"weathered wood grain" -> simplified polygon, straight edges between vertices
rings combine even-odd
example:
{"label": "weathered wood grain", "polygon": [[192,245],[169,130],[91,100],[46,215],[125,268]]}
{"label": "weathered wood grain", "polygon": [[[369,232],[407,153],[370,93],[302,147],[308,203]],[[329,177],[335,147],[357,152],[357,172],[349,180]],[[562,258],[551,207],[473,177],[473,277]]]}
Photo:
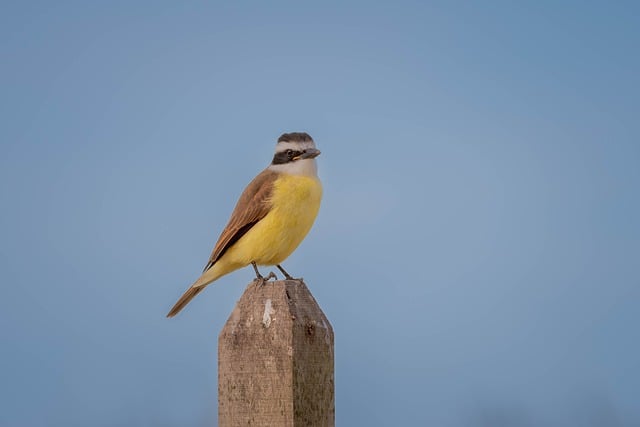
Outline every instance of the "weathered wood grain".
{"label": "weathered wood grain", "polygon": [[219,336],[218,349],[218,369],[219,423],[220,427],[243,426],[335,426],[334,393],[334,337],[331,325],[304,283],[293,280],[267,282],[263,287],[252,283],[247,288],[237,304]]}

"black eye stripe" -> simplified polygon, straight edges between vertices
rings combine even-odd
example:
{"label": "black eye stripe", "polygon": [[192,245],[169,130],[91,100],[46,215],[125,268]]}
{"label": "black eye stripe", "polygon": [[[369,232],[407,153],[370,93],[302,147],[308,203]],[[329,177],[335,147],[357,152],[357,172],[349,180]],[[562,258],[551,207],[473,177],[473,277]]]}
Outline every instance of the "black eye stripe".
{"label": "black eye stripe", "polygon": [[286,151],[279,152],[275,154],[273,160],[272,159],[272,164],[282,164],[287,163],[293,161],[293,158],[302,154],[303,154],[303,151],[290,150],[286,150]]}

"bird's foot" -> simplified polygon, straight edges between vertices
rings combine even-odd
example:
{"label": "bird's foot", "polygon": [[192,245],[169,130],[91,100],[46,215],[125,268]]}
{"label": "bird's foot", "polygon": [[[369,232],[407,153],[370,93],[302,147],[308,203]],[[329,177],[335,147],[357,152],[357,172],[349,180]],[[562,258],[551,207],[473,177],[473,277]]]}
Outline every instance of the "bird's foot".
{"label": "bird's foot", "polygon": [[304,281],[305,280],[301,277],[302,278],[295,278],[293,277],[284,270],[280,265],[276,265],[277,267],[282,273],[285,277],[286,280],[290,280],[297,281],[303,283]]}
{"label": "bird's foot", "polygon": [[271,271],[266,277],[263,277],[260,273],[255,262],[250,262],[253,267],[256,274],[256,279],[254,279],[254,282],[256,282],[256,285],[262,286],[271,279],[273,278],[273,279],[277,280],[277,277],[274,272]]}
{"label": "bird's foot", "polygon": [[261,275],[259,275],[253,280],[256,284],[256,286],[263,286],[271,279],[277,280],[277,277],[274,272],[269,272],[269,274],[265,277]]}

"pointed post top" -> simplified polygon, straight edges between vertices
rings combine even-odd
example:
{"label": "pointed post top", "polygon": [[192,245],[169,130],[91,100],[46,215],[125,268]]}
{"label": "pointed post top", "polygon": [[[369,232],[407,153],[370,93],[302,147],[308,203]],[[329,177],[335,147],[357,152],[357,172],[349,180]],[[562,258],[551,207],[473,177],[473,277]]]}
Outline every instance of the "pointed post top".
{"label": "pointed post top", "polygon": [[218,349],[218,372],[219,426],[262,425],[301,426],[305,425],[324,426],[335,426],[334,393],[334,340],[333,329],[304,282],[295,280],[267,282],[263,285],[249,284],[234,309],[219,336]]}

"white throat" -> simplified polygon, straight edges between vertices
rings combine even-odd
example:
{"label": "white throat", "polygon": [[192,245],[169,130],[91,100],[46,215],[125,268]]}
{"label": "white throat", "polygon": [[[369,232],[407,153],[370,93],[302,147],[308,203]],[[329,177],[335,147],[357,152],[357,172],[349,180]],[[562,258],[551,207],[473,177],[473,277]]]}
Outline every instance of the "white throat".
{"label": "white throat", "polygon": [[315,159],[303,159],[299,160],[282,164],[272,164],[267,168],[275,172],[287,174],[292,175],[296,175],[313,177],[317,177],[317,164]]}

